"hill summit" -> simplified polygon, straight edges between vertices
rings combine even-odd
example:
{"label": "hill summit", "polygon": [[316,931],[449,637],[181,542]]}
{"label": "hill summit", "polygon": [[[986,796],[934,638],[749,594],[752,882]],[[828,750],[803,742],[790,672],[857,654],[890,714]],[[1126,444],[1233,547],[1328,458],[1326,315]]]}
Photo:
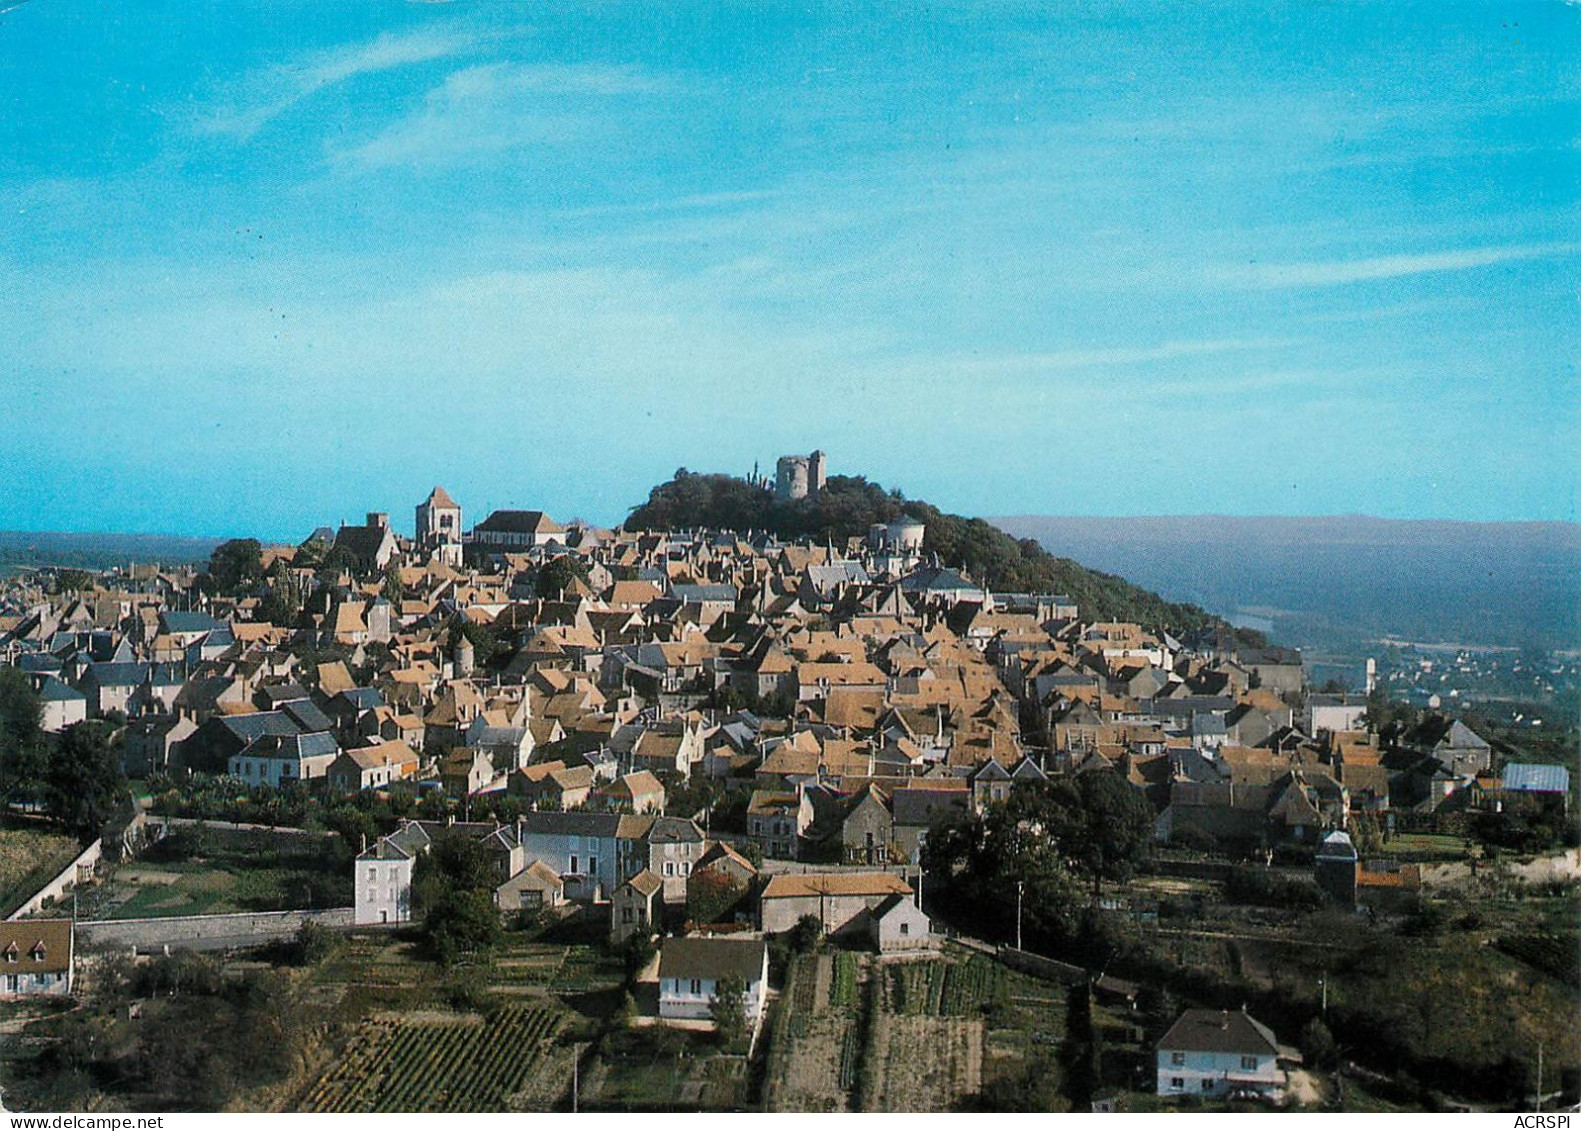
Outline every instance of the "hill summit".
{"label": "hill summit", "polygon": [[[998,591],[1061,594],[1074,599],[1084,619],[1133,621],[1151,629],[1178,633],[1229,625],[1196,605],[1173,603],[1114,574],[1102,573],[1049,553],[1033,539],[1018,540],[983,520],[949,513],[859,476],[829,476],[822,486],[798,498],[786,498],[767,483],[719,473],[695,473],[681,467],[668,482],[653,487],[646,501],[632,510],[624,525],[629,530],[672,531],[701,528],[765,532],[783,539],[838,543],[867,535],[870,527],[908,517],[925,524],[924,552],[936,556],[942,564],[959,567]],[[1241,631],[1252,643],[1263,643],[1258,636]]]}

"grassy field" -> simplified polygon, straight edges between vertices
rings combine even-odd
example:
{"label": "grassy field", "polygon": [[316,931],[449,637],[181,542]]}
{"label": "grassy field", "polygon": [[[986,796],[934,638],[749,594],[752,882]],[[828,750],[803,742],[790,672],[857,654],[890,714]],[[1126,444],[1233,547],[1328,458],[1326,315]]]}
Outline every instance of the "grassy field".
{"label": "grassy field", "polygon": [[8,915],[64,869],[82,850],[75,839],[31,823],[9,822],[0,829],[0,917]]}
{"label": "grassy field", "polygon": [[1378,855],[1414,863],[1437,863],[1467,860],[1471,854],[1466,838],[1451,835],[1420,833],[1401,833],[1385,839]]}
{"label": "grassy field", "polygon": [[203,836],[201,850],[188,858],[161,858],[157,852],[115,868],[91,893],[83,893],[82,904],[84,918],[123,919],[346,906],[353,902],[349,866],[330,839],[281,834],[208,830]]}

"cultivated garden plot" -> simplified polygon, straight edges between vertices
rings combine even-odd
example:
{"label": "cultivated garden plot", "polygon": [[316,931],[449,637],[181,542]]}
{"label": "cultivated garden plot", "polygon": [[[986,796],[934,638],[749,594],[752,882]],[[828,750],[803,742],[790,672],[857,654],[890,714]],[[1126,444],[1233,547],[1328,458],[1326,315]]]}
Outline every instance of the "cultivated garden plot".
{"label": "cultivated garden plot", "polygon": [[860,1010],[859,985],[862,976],[858,956],[845,952],[798,956],[790,970],[780,1019],[776,1022],[769,1065],[768,1106],[773,1111],[824,1112],[853,1110],[851,1094],[856,1082]]}
{"label": "cultivated garden plot", "polygon": [[984,1050],[984,1022],[977,1018],[883,1014],[872,1019],[875,1031],[870,1047],[876,1059],[863,1095],[863,1110],[879,1112],[936,1112],[953,1110],[962,1099],[981,1091]]}
{"label": "cultivated garden plot", "polygon": [[1064,998],[1062,988],[1012,971],[989,957],[951,949],[948,958],[891,960],[836,949],[794,959],[771,1031],[767,1079],[768,1108],[777,1111],[947,1111],[966,1107],[992,1073],[1018,1073],[1031,1055],[1052,1052],[1063,1031]]}
{"label": "cultivated garden plot", "polygon": [[530,1097],[541,1101],[545,1092],[538,1071],[563,1022],[563,1014],[550,1009],[506,1006],[483,1017],[475,1014],[387,1016],[372,1019],[361,1025],[337,1064],[307,1094],[301,1107],[311,1112],[480,1112],[522,1110]]}

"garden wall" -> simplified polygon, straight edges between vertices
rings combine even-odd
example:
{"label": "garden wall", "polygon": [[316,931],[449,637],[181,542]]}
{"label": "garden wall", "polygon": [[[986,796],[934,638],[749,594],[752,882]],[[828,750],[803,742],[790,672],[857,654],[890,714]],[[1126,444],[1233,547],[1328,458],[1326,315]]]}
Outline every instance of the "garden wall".
{"label": "garden wall", "polygon": [[338,908],[329,910],[264,912],[84,922],[77,923],[77,939],[85,947],[112,948],[161,949],[165,947],[203,950],[256,945],[293,938],[306,922],[315,922],[328,928],[347,928],[353,925],[353,908]]}
{"label": "garden wall", "polygon": [[45,902],[62,897],[68,889],[83,879],[83,872],[85,868],[90,876],[102,856],[102,841],[96,839],[55,877],[8,916],[8,920],[16,920],[39,911]]}

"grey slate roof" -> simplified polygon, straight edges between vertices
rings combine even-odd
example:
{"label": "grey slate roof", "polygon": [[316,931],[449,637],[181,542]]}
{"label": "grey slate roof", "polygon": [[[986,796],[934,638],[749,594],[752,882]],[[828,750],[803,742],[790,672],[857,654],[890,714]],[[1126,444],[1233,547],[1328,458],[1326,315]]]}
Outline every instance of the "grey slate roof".
{"label": "grey slate roof", "polygon": [[735,586],[720,584],[681,584],[673,586],[671,595],[684,603],[701,603],[705,602],[734,603],[738,598],[738,592]]}
{"label": "grey slate roof", "polygon": [[970,779],[975,782],[980,781],[1011,781],[1011,775],[996,758],[991,757],[971,774]]}
{"label": "grey slate roof", "polygon": [[38,694],[39,699],[48,702],[85,701],[87,696],[56,678],[50,675],[45,681]]}
{"label": "grey slate roof", "polygon": [[169,633],[207,633],[219,627],[221,622],[207,613],[197,611],[167,610],[160,613],[159,620],[163,631]]}
{"label": "grey slate roof", "polygon": [[1186,1010],[1160,1040],[1158,1046],[1159,1050],[1174,1051],[1225,1053],[1264,1056],[1278,1054],[1278,1043],[1272,1031],[1242,1011],[1219,1011],[1203,1009]]}
{"label": "grey slate roof", "polygon": [[217,716],[219,724],[245,744],[265,735],[287,736],[302,733],[302,728],[288,714],[278,711],[225,716]]}
{"label": "grey slate roof", "polygon": [[654,820],[647,838],[650,843],[700,843],[704,838],[701,831],[693,820],[684,818],[661,816]]}
{"label": "grey slate roof", "polygon": [[762,979],[766,945],[763,940],[708,937],[666,939],[661,950],[659,973],[660,979],[707,979],[716,981],[733,974],[750,983]]}
{"label": "grey slate roof", "polygon": [[287,683],[267,686],[260,688],[259,693],[267,702],[274,706],[279,706],[295,700],[306,700],[309,696],[307,689],[297,683]]}
{"label": "grey slate roof", "polygon": [[309,733],[290,735],[265,734],[258,737],[239,752],[240,757],[302,759],[336,754],[339,748],[332,735],[325,733]]}
{"label": "grey slate roof", "polygon": [[616,837],[621,816],[612,813],[562,812],[533,811],[523,815],[521,828],[524,835]]}
{"label": "grey slate roof", "polygon": [[468,744],[475,747],[516,746],[522,742],[527,733],[526,728],[483,725],[470,729],[467,733]]}
{"label": "grey slate roof", "polygon": [[122,686],[140,686],[148,678],[149,668],[148,664],[135,663],[93,663],[88,666],[88,674],[99,687]]}
{"label": "grey slate roof", "polygon": [[914,572],[901,580],[900,584],[903,592],[913,593],[920,592],[947,592],[961,590],[980,591],[981,587],[963,576],[955,570],[941,567],[928,567]]}
{"label": "grey slate roof", "polygon": [[328,731],[333,729],[334,723],[313,703],[305,698],[282,703],[279,709],[292,718],[303,731]]}

